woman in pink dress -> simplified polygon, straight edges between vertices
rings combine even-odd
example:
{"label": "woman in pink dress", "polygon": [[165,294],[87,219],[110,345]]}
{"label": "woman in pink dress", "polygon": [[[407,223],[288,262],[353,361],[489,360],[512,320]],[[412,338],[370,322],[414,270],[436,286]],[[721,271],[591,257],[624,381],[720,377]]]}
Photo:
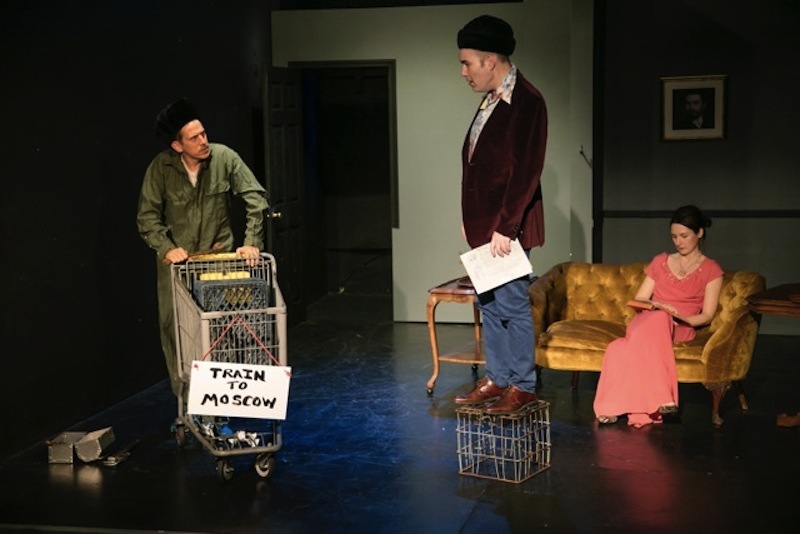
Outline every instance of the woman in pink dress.
{"label": "woman in pink dress", "polygon": [[599,423],[615,423],[620,415],[627,414],[628,424],[638,427],[662,421],[662,415],[676,412],[678,408],[678,389],[673,344],[688,341],[695,337],[695,328],[710,323],[715,313],[722,284],[723,271],[717,262],[704,256],[699,247],[712,223],[696,206],[680,207],[673,215],[670,224],[671,237],[678,252],[658,254],[645,269],[646,277],[634,298],[641,300],[651,300],[658,308],[637,313],[627,326],[626,336],[610,343],[606,350],[594,402],[594,410]]}

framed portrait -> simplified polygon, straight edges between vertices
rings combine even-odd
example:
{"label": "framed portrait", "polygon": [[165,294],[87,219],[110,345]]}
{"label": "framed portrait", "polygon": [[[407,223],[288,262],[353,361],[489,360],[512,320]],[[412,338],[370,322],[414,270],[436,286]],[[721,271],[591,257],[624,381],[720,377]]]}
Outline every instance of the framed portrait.
{"label": "framed portrait", "polygon": [[709,75],[705,76],[662,77],[663,121],[662,137],[665,140],[723,139],[725,130],[725,75]]}

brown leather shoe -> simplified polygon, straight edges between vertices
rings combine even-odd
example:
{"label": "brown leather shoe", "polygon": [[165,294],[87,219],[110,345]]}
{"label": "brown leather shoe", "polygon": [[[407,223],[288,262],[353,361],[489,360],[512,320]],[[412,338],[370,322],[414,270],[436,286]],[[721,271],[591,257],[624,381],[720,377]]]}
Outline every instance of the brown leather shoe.
{"label": "brown leather shoe", "polygon": [[525,392],[513,385],[508,387],[502,397],[497,401],[487,405],[486,412],[490,414],[508,414],[513,413],[521,409],[527,405],[538,401],[537,393],[531,393]]}
{"label": "brown leather shoe", "polygon": [[500,388],[492,381],[488,377],[484,377],[476,382],[476,386],[469,394],[454,396],[453,401],[457,404],[469,405],[472,404],[479,404],[500,398],[508,388]]}
{"label": "brown leather shoe", "polygon": [[789,427],[800,426],[800,411],[796,415],[792,416],[782,413],[777,416],[777,425],[783,427]]}

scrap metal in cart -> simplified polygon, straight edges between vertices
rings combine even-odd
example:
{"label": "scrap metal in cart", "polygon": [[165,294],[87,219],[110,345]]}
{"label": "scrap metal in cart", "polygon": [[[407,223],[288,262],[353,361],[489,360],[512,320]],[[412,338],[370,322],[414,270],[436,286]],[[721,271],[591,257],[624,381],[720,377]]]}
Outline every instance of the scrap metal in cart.
{"label": "scrap metal in cart", "polygon": [[[245,364],[249,368],[271,370],[261,366],[281,366],[287,370],[286,325],[286,306],[277,281],[275,260],[272,255],[263,252],[256,261],[237,257],[234,253],[198,255],[185,263],[173,265],[171,271],[178,365],[182,387],[178,397],[178,412],[175,434],[178,445],[183,446],[187,438],[186,429],[216,458],[216,473],[223,481],[233,477],[233,455],[255,454],[255,470],[263,479],[272,476],[275,466],[274,455],[282,446],[280,419],[271,419],[259,414],[251,418],[241,417],[239,412],[206,414],[189,413],[192,369],[197,361],[236,365]],[[288,377],[286,394],[288,398]]]}

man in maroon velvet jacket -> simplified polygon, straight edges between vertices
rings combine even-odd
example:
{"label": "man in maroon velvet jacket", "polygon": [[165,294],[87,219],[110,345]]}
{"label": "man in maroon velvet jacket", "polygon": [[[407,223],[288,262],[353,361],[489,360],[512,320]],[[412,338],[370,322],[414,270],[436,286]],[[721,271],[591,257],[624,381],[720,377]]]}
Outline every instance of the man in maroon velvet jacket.
{"label": "man in maroon velvet jacket", "polygon": [[[463,147],[462,210],[464,236],[472,248],[490,243],[491,254],[502,256],[510,253],[512,240],[518,240],[525,252],[544,243],[544,223],[540,180],[544,160],[547,132],[546,106],[541,94],[508,59],[516,45],[511,26],[500,18],[484,15],[471,21],[458,33],[461,73],[474,91],[486,94],[474,118]],[[533,325],[527,291],[530,279],[524,276],[478,296],[483,318],[483,334],[486,356],[486,375],[469,394],[457,396],[453,400],[459,404],[487,404],[486,412],[498,414],[514,412],[537,400],[534,355]]]}

